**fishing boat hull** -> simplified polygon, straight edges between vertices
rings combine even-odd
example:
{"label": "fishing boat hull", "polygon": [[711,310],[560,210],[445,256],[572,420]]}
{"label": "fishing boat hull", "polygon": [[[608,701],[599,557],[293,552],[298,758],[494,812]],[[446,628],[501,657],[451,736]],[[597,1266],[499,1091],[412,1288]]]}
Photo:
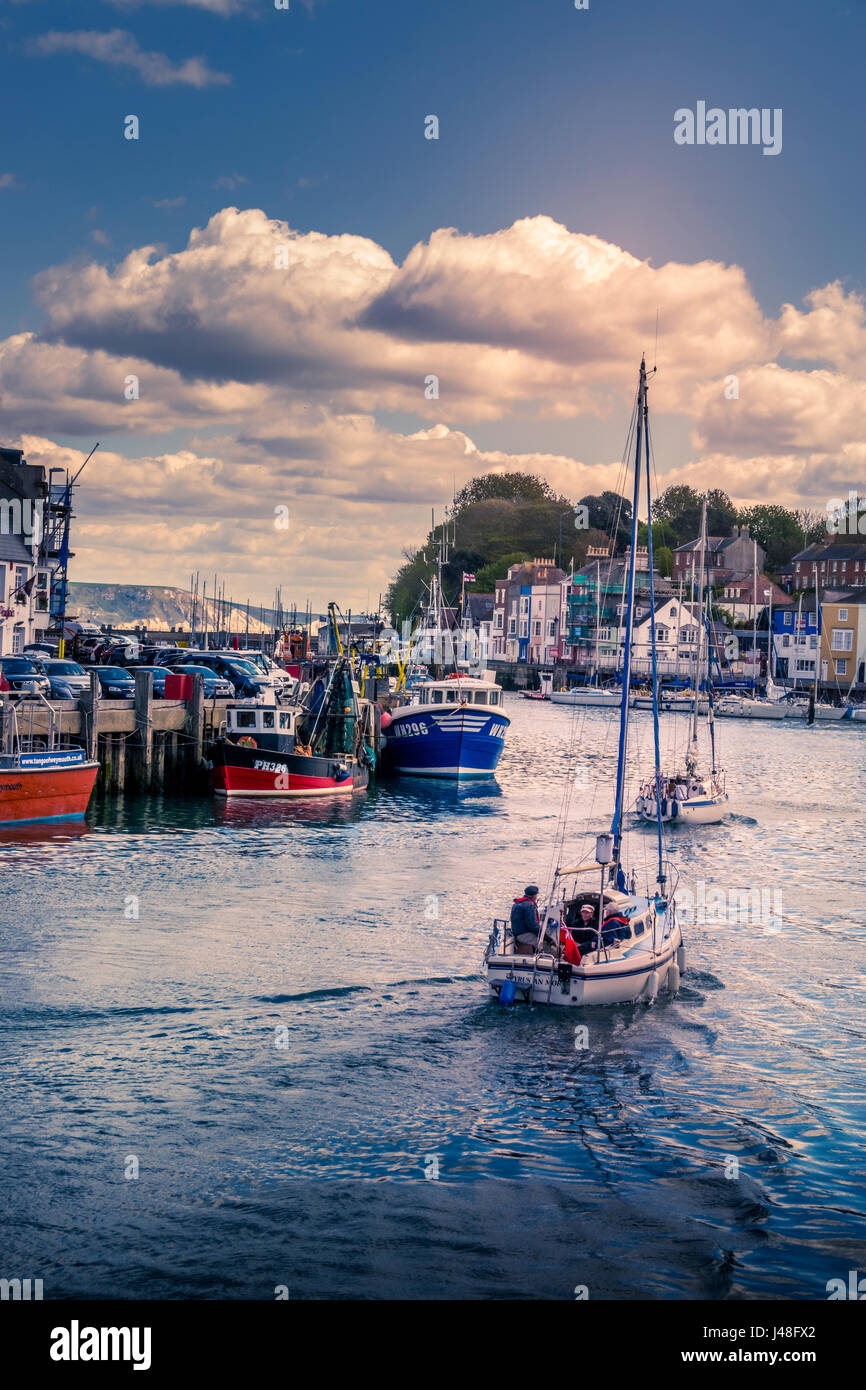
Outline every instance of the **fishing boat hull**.
{"label": "fishing boat hull", "polygon": [[667,937],[661,942],[658,950],[636,950],[617,960],[595,962],[594,958],[584,958],[579,965],[571,966],[552,958],[512,955],[490,955],[486,962],[488,985],[498,999],[504,986],[513,980],[515,1001],[557,1007],[594,1007],[652,1001],[661,990],[677,992],[685,962],[680,925],[676,921]]}
{"label": "fishing boat hull", "polygon": [[449,779],[480,778],[493,776],[499,761],[510,720],[497,709],[486,710],[479,706],[412,707],[394,711],[383,744],[383,765],[386,770],[399,774]]}
{"label": "fishing boat hull", "polygon": [[365,789],[368,783],[368,768],[353,760],[253,748],[223,740],[217,745],[212,772],[212,786],[216,795],[225,797],[268,798],[278,799],[333,795],[351,795],[354,791]]}
{"label": "fishing boat hull", "polygon": [[85,815],[98,771],[98,763],[85,761],[83,753],[79,756],[47,755],[21,755],[21,765],[0,767],[0,825],[45,821],[82,820]]}

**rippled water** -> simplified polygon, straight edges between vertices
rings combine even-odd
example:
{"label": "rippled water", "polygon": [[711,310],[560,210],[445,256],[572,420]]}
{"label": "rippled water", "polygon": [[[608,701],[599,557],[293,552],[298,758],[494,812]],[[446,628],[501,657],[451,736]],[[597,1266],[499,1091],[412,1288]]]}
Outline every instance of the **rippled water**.
{"label": "rippled water", "polygon": [[[509,698],[512,723],[495,786],[460,789],[408,781],[388,783],[351,803],[219,808],[208,801],[105,802],[82,831],[0,830],[2,884],[3,1276],[43,1277],[46,1296],[271,1298],[280,1284],[294,1297],[569,1297],[583,1284],[592,1298],[825,1297],[826,1280],[866,1266],[864,1119],[864,726],[807,728],[734,721],[718,725],[734,813],[724,825],[670,833],[683,893],[776,890],[759,920],[686,925],[687,969],[676,1000],[577,1014],[496,1005],[478,971],[490,921],[528,881],[546,882],[567,773],[576,828],[600,829],[609,811],[614,735],[609,711],[570,711]],[[633,774],[646,769],[651,719],[634,717]],[[630,839],[639,871],[652,864],[653,834],[639,827]],[[683,748],[686,720],[667,716],[662,738]],[[575,1022],[588,1026],[587,1047],[576,1046]]]}

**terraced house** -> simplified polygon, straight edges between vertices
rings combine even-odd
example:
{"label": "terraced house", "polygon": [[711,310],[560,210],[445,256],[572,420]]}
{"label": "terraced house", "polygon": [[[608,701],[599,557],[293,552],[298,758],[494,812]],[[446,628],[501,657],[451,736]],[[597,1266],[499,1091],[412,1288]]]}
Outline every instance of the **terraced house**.
{"label": "terraced house", "polygon": [[0,656],[19,653],[29,643],[38,640],[50,623],[50,579],[51,567],[50,544],[46,534],[49,514],[49,488],[44,467],[27,464],[20,449],[0,448]]}

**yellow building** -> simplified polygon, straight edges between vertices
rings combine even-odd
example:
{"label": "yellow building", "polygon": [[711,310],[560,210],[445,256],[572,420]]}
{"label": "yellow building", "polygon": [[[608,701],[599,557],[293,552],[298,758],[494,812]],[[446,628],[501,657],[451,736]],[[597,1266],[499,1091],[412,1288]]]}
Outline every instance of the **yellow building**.
{"label": "yellow building", "polygon": [[866,682],[866,589],[858,589],[843,599],[833,602],[824,601],[821,606],[822,619],[820,677],[821,683],[846,690],[853,683],[861,688]]}

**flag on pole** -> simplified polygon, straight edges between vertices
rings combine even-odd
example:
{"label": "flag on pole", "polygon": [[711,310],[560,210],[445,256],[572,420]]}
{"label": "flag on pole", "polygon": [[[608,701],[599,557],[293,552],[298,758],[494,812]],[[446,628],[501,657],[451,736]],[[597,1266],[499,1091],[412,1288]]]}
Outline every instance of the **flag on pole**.
{"label": "flag on pole", "polygon": [[476,582],[476,577],[474,573],[463,572],[462,578],[464,583],[472,583]]}

